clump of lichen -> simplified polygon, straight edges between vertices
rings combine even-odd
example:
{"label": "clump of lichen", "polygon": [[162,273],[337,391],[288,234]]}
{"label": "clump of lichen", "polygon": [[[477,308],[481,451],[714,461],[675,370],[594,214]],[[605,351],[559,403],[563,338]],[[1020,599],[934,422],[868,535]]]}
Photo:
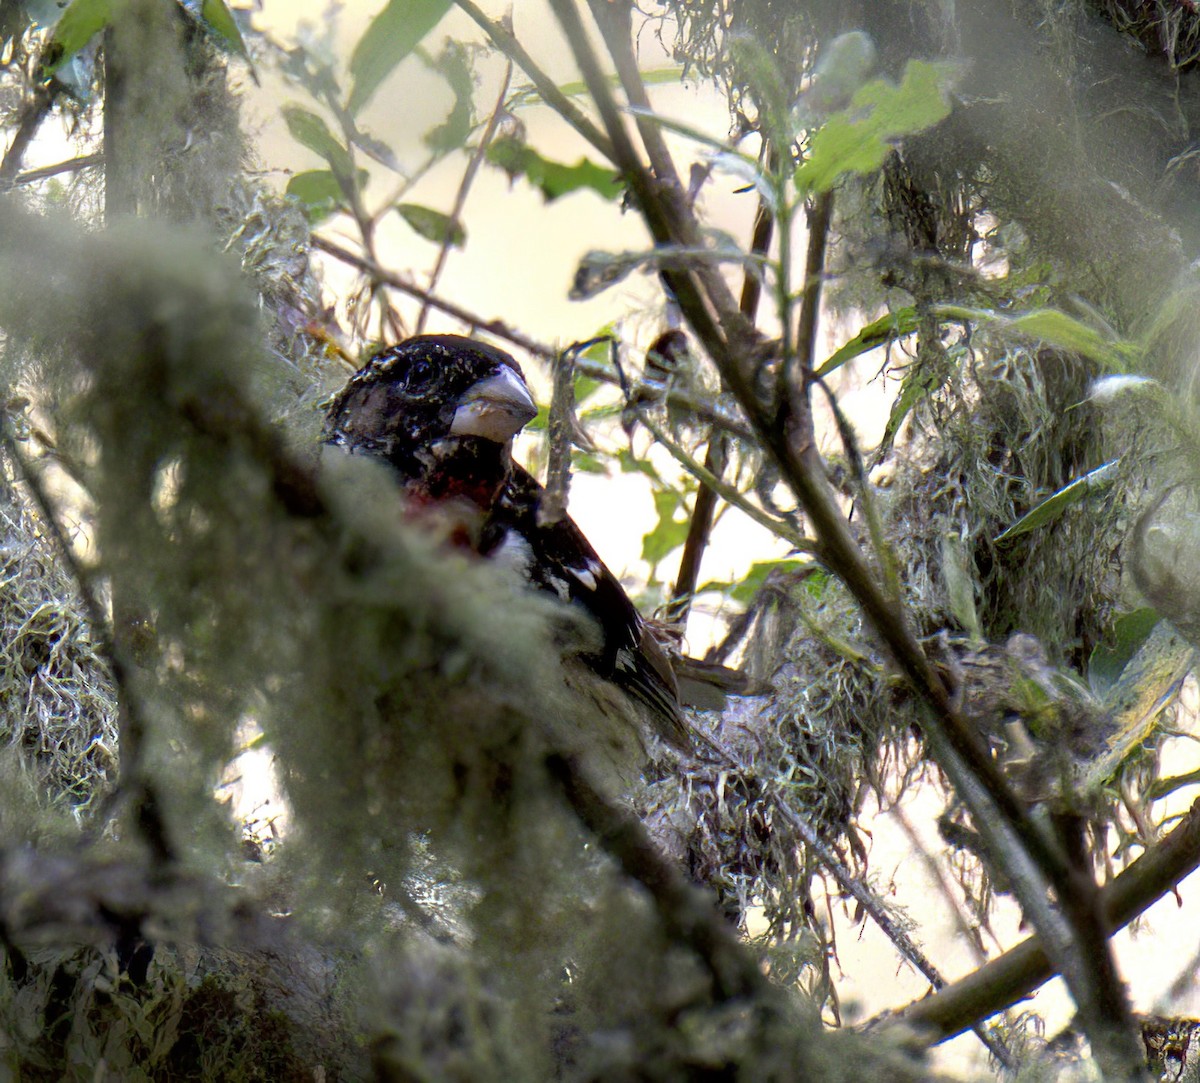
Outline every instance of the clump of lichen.
{"label": "clump of lichen", "polygon": [[[1076,504],[1039,528],[1004,536],[1021,518],[1059,490],[1106,462],[1105,432],[1095,407],[1086,401],[1093,368],[1083,359],[1054,350],[1005,347],[977,334],[974,346],[958,350],[957,364],[947,380],[918,406],[904,454],[897,456],[886,503],[889,530],[918,630],[927,635],[946,629],[979,634],[995,643],[1018,631],[1036,636],[1051,652],[1054,661],[1083,672],[1089,655],[1105,634],[1121,592],[1119,548],[1132,519],[1127,506],[1128,477],[1118,477],[1103,495]],[[974,609],[977,627],[963,625]],[[966,588],[952,598],[960,578]]]}
{"label": "clump of lichen", "polygon": [[117,754],[117,726],[115,696],[107,661],[100,653],[77,588],[46,525],[38,519],[12,479],[0,472],[0,739],[19,754],[43,792],[72,809],[87,810],[114,780]]}

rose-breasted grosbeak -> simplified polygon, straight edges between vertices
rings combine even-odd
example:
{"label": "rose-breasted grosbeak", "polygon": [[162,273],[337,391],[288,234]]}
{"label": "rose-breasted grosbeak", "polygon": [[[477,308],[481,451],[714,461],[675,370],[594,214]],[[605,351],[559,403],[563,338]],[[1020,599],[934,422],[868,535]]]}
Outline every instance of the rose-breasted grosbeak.
{"label": "rose-breasted grosbeak", "polygon": [[569,516],[544,525],[537,514],[544,492],[537,480],[511,458],[513,436],[535,416],[536,409],[516,360],[497,348],[458,335],[419,336],[377,353],[348,383],[328,408],[324,441],[352,453],[373,455],[392,465],[411,504],[452,511],[452,541],[517,570],[528,582],[587,614],[599,628],[596,642],[567,662],[566,682],[589,696],[605,714],[622,713],[639,728],[651,731],[682,751],[691,747],[670,664],[619,583]]}

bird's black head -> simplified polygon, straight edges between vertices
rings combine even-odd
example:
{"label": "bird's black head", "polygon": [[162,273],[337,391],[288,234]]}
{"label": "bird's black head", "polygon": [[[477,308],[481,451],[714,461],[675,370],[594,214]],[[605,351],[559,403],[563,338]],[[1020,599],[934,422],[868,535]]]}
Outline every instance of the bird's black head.
{"label": "bird's black head", "polygon": [[426,468],[431,450],[444,441],[481,441],[508,450],[514,435],[537,414],[517,362],[503,351],[460,335],[417,336],[377,353],[351,379],[330,405],[326,418],[324,441],[354,453],[370,454],[387,460],[408,478]]}

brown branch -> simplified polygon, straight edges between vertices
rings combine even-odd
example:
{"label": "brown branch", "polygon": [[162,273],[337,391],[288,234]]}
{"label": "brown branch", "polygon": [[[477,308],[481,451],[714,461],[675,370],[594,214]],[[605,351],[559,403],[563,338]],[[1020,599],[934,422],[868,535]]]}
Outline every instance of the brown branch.
{"label": "brown branch", "polygon": [[[815,829],[778,796],[774,794],[772,806],[801,838],[807,847],[830,873],[841,890],[857,901],[901,955],[912,965],[938,990],[945,988],[947,984],[939,971],[907,933],[891,919],[879,897],[851,873],[819,836]],[[980,1021],[971,1026],[979,1040],[1000,1063],[1012,1067],[1012,1057],[1002,1040],[985,1030]]]}
{"label": "brown branch", "polygon": [[63,173],[80,171],[92,167],[104,165],[104,155],[101,151],[91,154],[78,157],[51,165],[35,168],[19,173],[12,182],[14,186],[21,186],[31,184]]}
{"label": "brown branch", "polygon": [[25,153],[53,104],[58,84],[53,83],[48,86],[37,87],[21,108],[13,140],[0,163],[0,192],[15,185]]}
{"label": "brown branch", "polygon": [[[1034,936],[959,981],[889,1016],[917,1029],[932,1045],[945,1040],[1021,1000],[1058,973],[1039,940]],[[1108,931],[1114,931],[1130,923],[1200,866],[1200,799],[1164,840],[1142,855],[1099,892],[1100,904]]]}
{"label": "brown branch", "polygon": [[[701,561],[709,540],[717,508],[717,494],[710,486],[702,485],[698,490],[670,602],[667,611],[670,621],[685,621],[698,584]],[[773,231],[774,219],[767,201],[760,197],[752,232],[750,250],[752,254],[765,257],[769,248]],[[755,321],[761,294],[762,279],[756,268],[748,266],[744,275],[739,309],[751,324]],[[712,433],[710,437],[704,463],[704,468],[718,478],[723,476],[729,449],[729,441],[724,434]]]}

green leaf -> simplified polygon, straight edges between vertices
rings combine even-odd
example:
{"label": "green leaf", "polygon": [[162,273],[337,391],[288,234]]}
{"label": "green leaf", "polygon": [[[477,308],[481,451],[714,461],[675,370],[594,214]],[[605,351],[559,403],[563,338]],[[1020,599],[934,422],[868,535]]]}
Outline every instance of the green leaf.
{"label": "green leaf", "polygon": [[295,104],[286,104],[282,111],[290,133],[300,143],[327,161],[338,176],[349,178],[352,171],[351,159],[348,151],[336,138],[321,117]]}
{"label": "green leaf", "polygon": [[1038,504],[995,538],[996,543],[1003,543],[1055,521],[1069,508],[1091,494],[1108,486],[1113,480],[1120,462],[1119,458],[1108,462],[1082,476],[1056,492]]}
{"label": "green leaf", "polygon": [[896,398],[893,403],[876,456],[877,461],[881,461],[890,449],[904,421],[913,408],[936,390],[940,382],[929,364],[915,363],[906,373]]}
{"label": "green leaf", "polygon": [[577,373],[574,380],[574,401],[576,406],[580,406],[585,400],[593,395],[596,391],[605,386],[603,382],[581,373]]}
{"label": "green leaf", "polygon": [[1078,353],[1098,362],[1110,370],[1121,371],[1138,360],[1140,351],[1133,343],[1107,335],[1087,324],[1056,309],[1038,309],[1014,316],[997,313],[991,310],[952,305],[938,305],[934,311],[939,317],[986,323]]}
{"label": "green leaf", "polygon": [[223,0],[202,0],[200,17],[233,52],[248,60],[249,54],[240,31],[234,18]]}
{"label": "green leaf", "polygon": [[[285,192],[300,202],[309,221],[315,223],[346,206],[346,195],[336,175],[330,170],[313,170],[297,173],[290,178]],[[366,170],[359,169],[357,181],[360,190],[365,186],[369,175]]]}
{"label": "green leaf", "polygon": [[822,378],[851,360],[891,341],[914,332],[917,328],[916,309],[912,306],[907,306],[892,312],[888,313],[862,328],[857,335],[834,352],[816,371],[815,375]]}
{"label": "green leaf", "polygon": [[454,103],[445,121],[425,134],[422,140],[433,153],[444,154],[459,148],[466,142],[472,128],[474,79],[466,49],[458,43],[449,42],[441,54],[431,63],[431,67],[445,78],[454,95]]}
{"label": "green leaf", "polygon": [[975,600],[975,582],[970,570],[970,558],[963,540],[952,534],[943,536],[942,555],[943,575],[948,595],[951,613],[961,627],[976,641],[984,640]]}
{"label": "green leaf", "polygon": [[[687,70],[680,65],[651,69],[639,72],[643,85],[662,85],[682,82]],[[557,90],[566,97],[578,97],[591,94],[587,84],[583,79],[559,84]],[[534,104],[543,100],[539,91],[532,86],[523,89],[520,93],[520,104]],[[603,77],[606,83],[615,90],[621,90],[620,77],[614,74]]]}
{"label": "green leaf", "polygon": [[572,467],[576,472],[604,475],[608,475],[608,467],[606,462],[597,455],[574,448],[572,455]]}
{"label": "green leaf", "polygon": [[428,207],[411,203],[396,204],[395,209],[412,229],[427,240],[439,245],[448,242],[452,247],[461,248],[466,244],[466,231],[460,222],[443,213]]}
{"label": "green leaf", "polygon": [[543,157],[517,137],[508,136],[492,142],[485,155],[489,162],[507,172],[511,179],[521,175],[540,190],[546,202],[550,202],[570,192],[580,189],[591,189],[606,199],[615,199],[621,194],[622,186],[613,170],[599,165],[583,157],[574,165],[566,165]]}
{"label": "green leaf", "polygon": [[666,555],[683,545],[686,539],[689,527],[688,519],[679,520],[674,517],[683,502],[681,494],[672,490],[654,492],[654,501],[658,519],[657,526],[643,537],[642,558],[655,567]]}
{"label": "green leaf", "polygon": [[797,188],[803,193],[827,191],[843,176],[850,173],[869,174],[879,169],[892,149],[892,143],[901,137],[922,131],[940,122],[950,113],[948,91],[959,69],[954,64],[940,62],[908,61],[900,85],[884,80],[875,80],[862,87],[853,97],[849,107],[832,115],[812,136],[808,158],[797,170],[794,177]]}
{"label": "green leaf", "polygon": [[1124,614],[1116,620],[1110,635],[1105,636],[1105,641],[1095,647],[1089,659],[1087,669],[1088,683],[1097,696],[1104,698],[1109,689],[1113,687],[1129,662],[1148,639],[1159,620],[1159,615],[1153,608],[1143,607]]}
{"label": "green leaf", "polygon": [[767,576],[775,572],[797,572],[809,563],[805,561],[784,560],[786,561],[757,561],[750,566],[750,570],[736,582],[723,582],[711,580],[702,586],[696,593],[705,594],[716,591],[743,605],[749,605],[767,580]]}
{"label": "green leaf", "polygon": [[451,0],[390,0],[371,22],[355,46],[348,68],[354,80],[347,104],[348,111],[354,115],[365,105],[380,84],[438,23],[451,5]]}
{"label": "green leaf", "polygon": [[647,459],[635,457],[628,448],[618,448],[616,455],[619,466],[622,473],[641,473],[656,481],[661,481],[660,476],[655,466]]}
{"label": "green leaf", "polygon": [[52,75],[87,44],[93,37],[110,23],[112,15],[112,0],[72,0],[55,24],[45,52],[47,59],[43,70],[47,76]]}

